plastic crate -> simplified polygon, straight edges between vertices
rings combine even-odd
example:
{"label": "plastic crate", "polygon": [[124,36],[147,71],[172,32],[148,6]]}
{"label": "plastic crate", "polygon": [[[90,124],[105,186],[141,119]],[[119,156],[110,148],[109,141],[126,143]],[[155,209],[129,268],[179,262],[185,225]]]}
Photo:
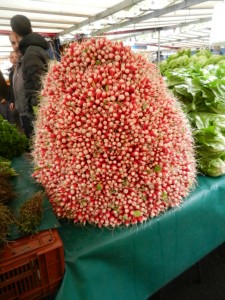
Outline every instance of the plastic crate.
{"label": "plastic crate", "polygon": [[65,268],[63,244],[56,229],[51,229],[49,230],[45,230],[31,236],[27,236],[8,243],[0,254],[0,298],[1,300],[42,299],[47,296],[53,294],[56,290],[60,282],[63,277]]}

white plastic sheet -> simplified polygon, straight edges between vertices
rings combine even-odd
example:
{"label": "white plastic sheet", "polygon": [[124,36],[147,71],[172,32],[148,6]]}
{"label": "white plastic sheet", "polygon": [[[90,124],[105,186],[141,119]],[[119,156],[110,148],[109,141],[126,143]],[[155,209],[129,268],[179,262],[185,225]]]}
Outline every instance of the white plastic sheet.
{"label": "white plastic sheet", "polygon": [[225,45],[225,34],[224,30],[225,24],[225,2],[221,3],[219,3],[215,6],[212,18],[212,26],[210,38],[210,44],[214,45],[215,46],[221,45]]}

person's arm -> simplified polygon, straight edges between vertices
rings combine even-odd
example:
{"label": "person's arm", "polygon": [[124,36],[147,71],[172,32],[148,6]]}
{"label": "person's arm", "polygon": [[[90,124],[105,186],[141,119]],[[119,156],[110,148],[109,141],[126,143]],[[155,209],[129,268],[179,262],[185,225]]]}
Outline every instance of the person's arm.
{"label": "person's arm", "polygon": [[14,110],[15,108],[15,103],[14,105],[15,101],[14,97],[13,84],[13,71],[11,70],[9,74],[9,79],[10,85],[8,91],[8,98],[9,106],[10,110]]}
{"label": "person's arm", "polygon": [[13,84],[13,75],[14,71],[12,69],[9,74],[9,83],[10,83],[8,91],[8,99],[9,103],[13,103],[15,102],[14,99]]}

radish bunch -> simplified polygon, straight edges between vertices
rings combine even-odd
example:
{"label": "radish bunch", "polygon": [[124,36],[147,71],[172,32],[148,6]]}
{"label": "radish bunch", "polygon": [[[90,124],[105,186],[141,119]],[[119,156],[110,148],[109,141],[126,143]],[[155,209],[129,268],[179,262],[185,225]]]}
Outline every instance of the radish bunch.
{"label": "radish bunch", "polygon": [[135,54],[121,43],[113,43],[105,39],[91,39],[81,44],[75,43],[70,44],[63,54],[60,62],[55,62],[50,66],[49,71],[44,80],[44,87],[42,91],[42,97],[36,122],[33,149],[35,168],[33,175],[45,188],[56,215],[61,218],[67,218],[83,224],[88,223],[104,226],[114,227],[120,225],[129,225],[144,221],[180,204],[183,197],[187,196],[195,180],[196,172],[192,134],[187,120],[178,103],[167,90],[163,80],[154,64],[150,64],[141,56]]}

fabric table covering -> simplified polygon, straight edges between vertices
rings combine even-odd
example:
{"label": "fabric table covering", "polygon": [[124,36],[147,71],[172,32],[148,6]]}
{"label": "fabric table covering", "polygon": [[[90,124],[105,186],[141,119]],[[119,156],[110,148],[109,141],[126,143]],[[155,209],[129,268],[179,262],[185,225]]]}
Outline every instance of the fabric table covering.
{"label": "fabric table covering", "polygon": [[[180,207],[168,211],[155,218],[134,226],[111,229],[107,228],[100,228],[89,225],[84,226],[71,223],[65,220],[58,222],[47,199],[44,202],[43,220],[37,231],[57,227],[64,245],[66,269],[64,277],[55,296],[55,300],[97,300],[101,299],[108,300],[145,300],[166,284],[198,261],[225,241],[225,176],[214,178],[199,175],[196,187],[184,201]],[[12,165],[20,175],[12,179],[13,184],[18,197],[10,203],[14,212],[18,212],[19,208],[24,201],[41,188],[32,178],[32,164],[23,157],[13,159]],[[18,233],[14,230],[12,235],[18,239]]]}
{"label": "fabric table covering", "polygon": [[198,261],[225,241],[225,176],[214,178],[198,176],[197,186],[178,208],[172,209],[161,215],[142,224],[130,227],[121,227],[114,229],[105,228],[101,229],[90,225],[83,226],[74,224],[64,220],[60,221],[61,226],[58,230],[64,244],[66,268],[65,274],[55,298],[57,300],[97,300],[101,299],[108,300],[145,300],[166,284]]}

